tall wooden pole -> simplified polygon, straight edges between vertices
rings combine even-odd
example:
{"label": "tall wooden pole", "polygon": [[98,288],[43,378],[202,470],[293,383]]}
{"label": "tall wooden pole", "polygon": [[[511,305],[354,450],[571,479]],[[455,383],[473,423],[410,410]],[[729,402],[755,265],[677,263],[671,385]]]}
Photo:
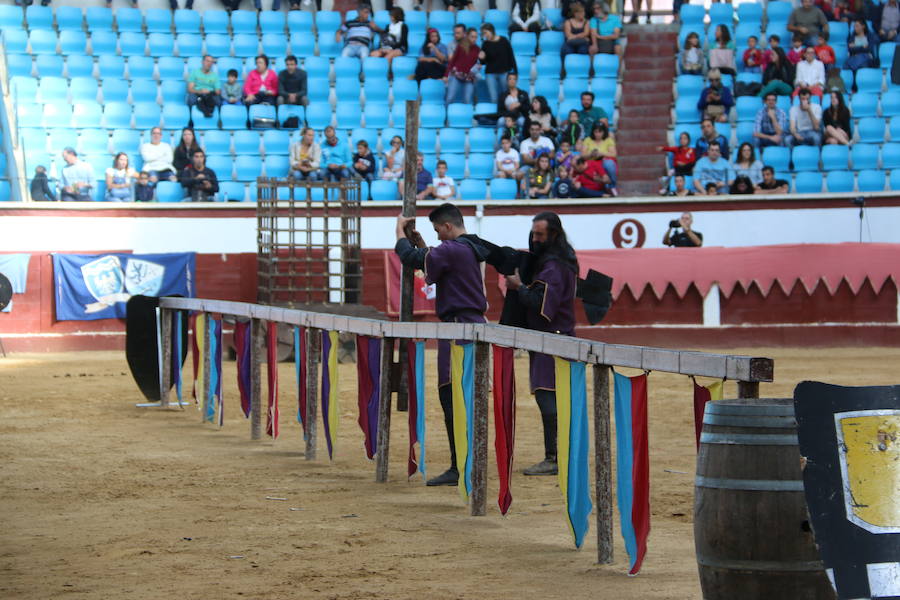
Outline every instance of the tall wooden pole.
{"label": "tall wooden pole", "polygon": [[309,327],[306,331],[306,420],[304,424],[306,433],[305,458],[309,460],[315,460],[317,450],[318,376],[318,367],[321,344],[322,330]]}
{"label": "tall wooden pole", "polygon": [[168,407],[169,403],[169,390],[171,386],[172,378],[173,348],[171,343],[173,327],[176,311],[172,311],[165,309],[159,309],[159,318],[161,353],[160,375],[160,406],[164,408]]}
{"label": "tall wooden pole", "polygon": [[261,440],[262,387],[261,382],[261,366],[265,352],[265,324],[262,320],[253,318],[251,322],[251,350],[250,354],[251,366],[251,412],[250,419],[252,440]]}
{"label": "tall wooden pole", "polygon": [[490,344],[483,342],[475,342],[475,370],[473,414],[473,433],[472,482],[470,514],[474,516],[482,516],[486,515],[487,495],[488,444],[488,415],[490,400]]}
{"label": "tall wooden pole", "polygon": [[[393,361],[394,338],[383,338],[382,345],[380,379],[379,383],[380,389],[378,426],[377,431],[375,463],[376,461],[376,483],[386,483],[388,476],[391,416],[392,370],[390,366]],[[401,349],[405,344],[405,340],[400,340]]]}
{"label": "tall wooden pole", "polygon": [[595,483],[596,517],[598,548],[598,564],[610,564],[613,560],[613,525],[610,420],[609,366],[598,364],[593,366],[594,425],[595,431]]}
{"label": "tall wooden pole", "polygon": [[[402,214],[405,217],[416,217],[416,194],[419,116],[419,102],[415,100],[406,100],[404,183]],[[402,270],[401,287],[400,321],[413,321],[413,286],[414,278],[413,269],[404,266]],[[400,412],[408,409],[408,385],[406,369],[401,369],[397,400],[397,407]],[[405,366],[407,358],[407,351],[406,344],[400,343],[398,360],[400,364]]]}

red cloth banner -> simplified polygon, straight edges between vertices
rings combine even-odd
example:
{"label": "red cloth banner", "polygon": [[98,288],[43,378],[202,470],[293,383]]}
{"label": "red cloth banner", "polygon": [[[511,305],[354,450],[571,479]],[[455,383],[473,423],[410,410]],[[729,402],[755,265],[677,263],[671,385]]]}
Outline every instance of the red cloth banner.
{"label": "red cloth banner", "polygon": [[[386,301],[386,311],[388,315],[394,317],[399,316],[400,308],[402,266],[398,257],[394,251],[384,251],[387,296]],[[417,315],[436,315],[435,298],[428,299],[427,286],[423,273],[417,270],[413,285],[414,294],[413,313]]]}
{"label": "red cloth banner", "polygon": [[498,505],[502,514],[506,514],[512,502],[510,483],[513,461],[515,430],[515,403],[516,399],[515,388],[514,349],[494,345],[493,350],[493,389],[496,457],[500,486],[498,498]]}
{"label": "red cloth banner", "polygon": [[697,449],[699,452],[700,439],[702,430],[705,407],[708,402],[713,401],[721,400],[723,396],[723,381],[719,381],[714,383],[709,386],[701,386],[694,379],[693,384],[693,395],[694,415],[696,442]]}
{"label": "red cloth banner", "polygon": [[267,322],[267,370],[268,392],[268,408],[267,413],[266,434],[276,440],[279,434],[278,385],[277,360],[277,323],[273,322]]}

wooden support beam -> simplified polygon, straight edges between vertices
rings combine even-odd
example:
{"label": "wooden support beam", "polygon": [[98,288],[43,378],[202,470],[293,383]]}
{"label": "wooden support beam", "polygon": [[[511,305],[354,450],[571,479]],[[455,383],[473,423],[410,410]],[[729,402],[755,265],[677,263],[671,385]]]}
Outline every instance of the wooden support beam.
{"label": "wooden support beam", "polygon": [[[419,102],[415,100],[406,100],[404,179],[404,192],[402,200],[402,217],[416,217],[416,198],[419,110]],[[412,268],[403,265],[401,277],[401,299],[399,321],[413,321],[413,293],[414,273]],[[408,411],[408,383],[405,368],[400,375],[397,399],[397,411]],[[407,350],[406,345],[401,343],[399,347],[399,363],[405,366],[407,358]]]}
{"label": "wooden support beam", "polygon": [[172,356],[173,350],[171,341],[172,339],[173,323],[175,318],[175,311],[159,308],[160,350],[160,407],[165,408],[169,407],[169,391],[172,384]]}
{"label": "wooden support beam", "polygon": [[253,318],[251,322],[251,348],[250,352],[251,368],[251,413],[250,417],[251,427],[251,440],[261,440],[262,430],[261,422],[262,404],[261,364],[265,355],[265,324],[262,320]]}
{"label": "wooden support beam", "polygon": [[485,516],[487,501],[488,441],[488,416],[490,400],[490,345],[483,342],[475,342],[475,369],[473,413],[473,432],[472,483],[470,511],[471,516]]}
{"label": "wooden support beam", "polygon": [[382,344],[382,351],[381,355],[379,411],[375,458],[376,466],[375,482],[385,483],[388,477],[391,413],[391,393],[392,366],[394,351],[394,338],[384,337]]}
{"label": "wooden support beam", "polygon": [[197,317],[204,320],[204,334],[203,355],[201,358],[204,366],[203,373],[203,379],[201,383],[201,392],[202,396],[201,407],[201,421],[204,422],[209,408],[210,374],[210,369],[212,362],[210,343],[211,338],[210,331],[210,316],[207,311]]}
{"label": "wooden support beam", "polygon": [[595,485],[596,519],[598,548],[598,564],[610,564],[613,560],[613,516],[611,455],[609,366],[598,364],[593,366],[594,430],[595,428]]}
{"label": "wooden support beam", "polygon": [[747,381],[738,381],[737,384],[738,398],[759,398],[759,382]]}
{"label": "wooden support beam", "polygon": [[306,334],[306,420],[305,424],[306,430],[305,459],[310,460],[316,459],[317,448],[318,372],[319,355],[321,346],[322,330],[308,327]]}

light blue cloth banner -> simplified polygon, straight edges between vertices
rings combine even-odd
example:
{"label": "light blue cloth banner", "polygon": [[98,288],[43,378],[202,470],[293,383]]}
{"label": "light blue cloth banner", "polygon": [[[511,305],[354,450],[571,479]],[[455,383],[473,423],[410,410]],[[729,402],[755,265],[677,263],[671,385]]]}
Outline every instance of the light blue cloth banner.
{"label": "light blue cloth banner", "polygon": [[[30,254],[0,254],[0,273],[9,279],[14,294],[24,294],[26,291],[26,285]],[[13,302],[11,302],[4,308],[2,312],[10,312],[12,308]]]}

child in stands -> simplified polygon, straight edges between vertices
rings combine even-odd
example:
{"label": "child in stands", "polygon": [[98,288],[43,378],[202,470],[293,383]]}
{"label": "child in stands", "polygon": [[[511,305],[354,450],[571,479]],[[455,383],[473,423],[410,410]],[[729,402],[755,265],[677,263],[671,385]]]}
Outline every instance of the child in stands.
{"label": "child in stands", "polygon": [[44,166],[40,165],[35,168],[35,174],[30,185],[30,192],[32,201],[56,201],[57,199],[49,184],[49,180]]}
{"label": "child in stands", "polygon": [[704,55],[700,43],[698,34],[695,32],[690,32],[685,40],[681,58],[681,72],[684,74],[691,74],[702,75],[704,63]]}
{"label": "child in stands", "polygon": [[772,56],[780,46],[780,36],[773,34],[768,38],[768,49],[763,52],[763,59],[760,65],[762,73],[764,73],[768,64],[772,61]]}
{"label": "child in stands", "polygon": [[750,73],[761,73],[761,64],[763,61],[763,51],[757,47],[758,39],[756,36],[749,36],[748,41],[748,46],[743,55],[744,71]]}
{"label": "child in stands", "polygon": [[804,36],[799,33],[795,33],[792,39],[792,47],[787,56],[792,65],[796,65],[803,59],[804,53]]}
{"label": "child in stands", "polygon": [[693,168],[697,160],[696,151],[692,145],[690,135],[686,132],[682,132],[679,137],[679,146],[675,147],[667,146],[661,146],[656,149],[661,152],[669,152],[673,153],[673,169],[669,175],[681,175],[688,176],[692,175]]}
{"label": "child in stands", "polygon": [[145,171],[141,171],[135,184],[135,202],[152,202],[154,195],[154,187],[149,180],[149,174]]}
{"label": "child in stands", "polygon": [[234,69],[230,69],[227,73],[227,80],[222,86],[221,94],[223,99],[223,102],[227,104],[237,104],[241,103],[242,87],[238,79],[238,72]]}
{"label": "child in stands", "polygon": [[501,131],[501,137],[508,137],[511,141],[514,148],[518,149],[520,140],[520,134],[519,129],[514,118],[510,116],[506,116],[504,119],[504,125]]}
{"label": "child in stands", "polygon": [[434,191],[435,199],[444,201],[451,200],[456,197],[456,191],[455,182],[452,177],[447,176],[447,163],[443,160],[438,160],[436,167],[436,176],[433,180],[432,184]]}
{"label": "child in stands", "polygon": [[560,145],[555,157],[555,166],[563,166],[570,170],[571,170],[573,161],[579,153],[577,151],[573,152],[572,147],[568,140],[563,140]]}
{"label": "child in stands", "polygon": [[574,197],[572,181],[570,177],[571,170],[565,166],[560,166],[557,170],[557,176],[552,186],[551,195],[552,198],[569,198]]}
{"label": "child in stands", "polygon": [[814,46],[817,58],[825,65],[826,69],[830,66],[835,64],[836,60],[836,56],[832,47],[828,45],[825,36],[820,34],[817,39],[817,43],[815,47]]}
{"label": "child in stands", "polygon": [[579,112],[573,108],[569,113],[568,117],[562,124],[560,131],[560,135],[559,139],[560,143],[567,142],[571,147],[575,147],[584,136],[584,132],[579,120]]}
{"label": "child in stands", "polygon": [[529,170],[526,197],[529,199],[541,199],[548,198],[550,193],[553,180],[553,172],[551,168],[549,154],[540,154],[537,160],[535,167]]}

